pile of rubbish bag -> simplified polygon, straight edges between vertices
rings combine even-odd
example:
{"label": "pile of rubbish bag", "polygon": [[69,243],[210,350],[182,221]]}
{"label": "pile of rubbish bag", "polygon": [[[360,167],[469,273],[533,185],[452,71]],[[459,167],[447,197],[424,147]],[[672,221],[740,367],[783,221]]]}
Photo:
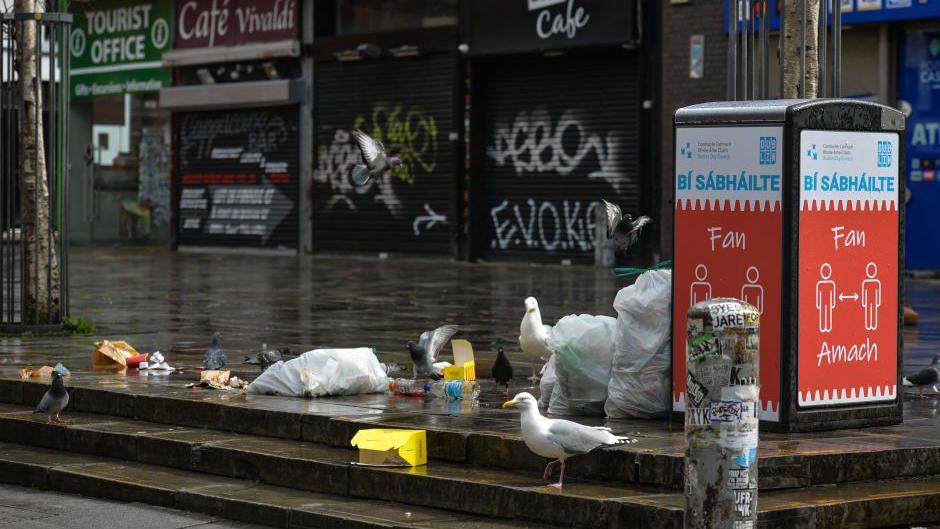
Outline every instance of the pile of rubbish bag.
{"label": "pile of rubbish bag", "polygon": [[270,366],[245,388],[246,393],[310,398],[337,395],[350,395],[385,392],[388,388],[388,380],[385,368],[380,364],[373,349],[364,347],[349,349],[319,349],[306,352],[298,357],[285,362],[279,361]]}
{"label": "pile of rubbish bag", "polygon": [[551,331],[550,348],[553,352],[542,372],[539,405],[547,407],[549,414],[575,416],[606,416],[612,418],[653,418],[665,415],[670,409],[671,365],[671,270],[650,270],[640,275],[634,284],[619,290],[613,305],[619,317],[580,315],[566,316],[557,322]]}

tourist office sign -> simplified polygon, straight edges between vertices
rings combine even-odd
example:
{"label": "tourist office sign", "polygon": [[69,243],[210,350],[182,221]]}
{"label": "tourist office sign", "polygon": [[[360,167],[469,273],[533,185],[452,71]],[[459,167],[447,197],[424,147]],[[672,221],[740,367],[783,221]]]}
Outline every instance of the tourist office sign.
{"label": "tourist office sign", "polygon": [[171,83],[170,70],[161,66],[162,55],[172,47],[172,8],[170,0],[156,0],[132,3],[121,0],[98,0],[86,8],[86,4],[76,4],[70,42],[72,96],[78,98],[127,93],[155,92]]}

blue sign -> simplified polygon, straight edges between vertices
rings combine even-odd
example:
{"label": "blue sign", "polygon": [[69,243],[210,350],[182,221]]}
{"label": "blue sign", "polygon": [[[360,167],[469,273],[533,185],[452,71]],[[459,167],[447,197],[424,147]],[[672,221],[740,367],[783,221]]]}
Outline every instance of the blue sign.
{"label": "blue sign", "polygon": [[906,213],[906,266],[910,269],[940,270],[940,183],[938,179],[940,168],[940,30],[913,29],[902,32],[899,44],[898,67],[898,94],[903,110],[910,112],[906,128],[907,185],[910,196]]}
{"label": "blue sign", "polygon": [[[921,19],[940,18],[940,0],[829,0],[841,4],[843,24],[858,24]],[[770,29],[775,30],[779,29],[780,23],[780,11],[781,7],[777,0],[767,0],[770,14],[769,23]],[[730,2],[725,0],[725,28],[729,28],[729,12]],[[755,13],[759,13],[761,1],[757,0],[751,0],[750,4]],[[739,22],[744,20],[743,9],[744,1],[738,0],[739,10]]]}

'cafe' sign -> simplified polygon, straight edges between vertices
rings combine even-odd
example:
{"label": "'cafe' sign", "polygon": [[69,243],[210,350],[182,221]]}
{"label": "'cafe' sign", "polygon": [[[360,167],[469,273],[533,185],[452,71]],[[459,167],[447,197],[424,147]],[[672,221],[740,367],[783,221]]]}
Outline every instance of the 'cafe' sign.
{"label": "'cafe' sign", "polygon": [[630,42],[636,37],[635,24],[636,2],[632,0],[475,0],[463,3],[465,25],[463,29],[463,37],[468,44],[472,55],[553,50],[592,45],[618,45]]}
{"label": "'cafe' sign", "polygon": [[297,39],[298,35],[298,0],[176,0],[176,48],[200,48]]}

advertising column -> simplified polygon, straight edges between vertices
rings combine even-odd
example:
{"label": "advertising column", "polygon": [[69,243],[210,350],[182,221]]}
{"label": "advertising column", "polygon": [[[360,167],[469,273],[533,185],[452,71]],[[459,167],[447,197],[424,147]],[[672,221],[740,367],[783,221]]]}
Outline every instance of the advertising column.
{"label": "advertising column", "polygon": [[899,138],[896,133],[844,132],[805,130],[801,132],[800,151],[798,374],[798,407],[893,401],[896,397],[898,340],[898,209]]}
{"label": "advertising column", "polygon": [[[782,185],[782,127],[735,127],[680,127],[676,129],[676,151],[674,281],[673,307],[674,411],[684,411],[691,396],[686,396],[686,344],[689,339],[684,323],[688,309],[697,303],[714,298],[737,298],[757,307],[760,317],[760,420],[778,421],[780,394],[780,348],[782,239],[781,189]],[[698,374],[708,380],[700,383],[716,385],[726,379],[725,385],[738,385],[739,372],[727,371]],[[721,341],[702,339],[701,343],[691,342],[689,346],[707,348],[716,343],[720,353]],[[700,404],[692,400],[690,408]]]}

